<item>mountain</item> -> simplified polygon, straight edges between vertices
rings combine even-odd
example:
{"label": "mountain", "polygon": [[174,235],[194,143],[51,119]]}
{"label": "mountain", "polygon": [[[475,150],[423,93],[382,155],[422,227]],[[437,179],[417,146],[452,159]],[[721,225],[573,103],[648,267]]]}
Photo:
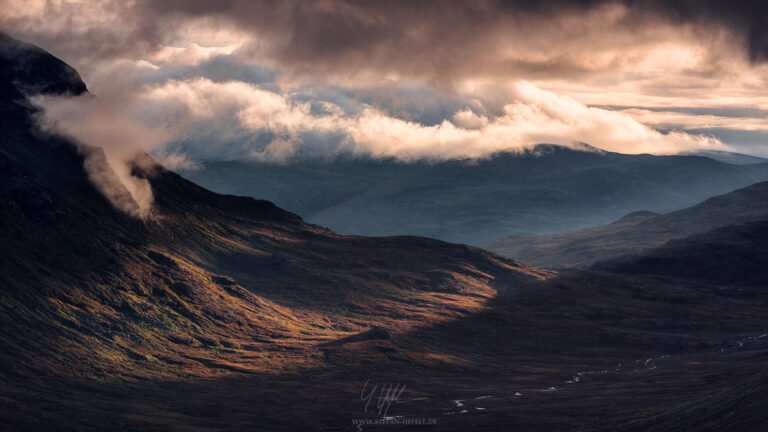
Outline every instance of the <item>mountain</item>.
{"label": "mountain", "polygon": [[233,161],[204,163],[199,170],[181,172],[185,177],[214,191],[267,199],[316,223],[344,233],[363,235],[421,235],[453,242],[476,244],[510,235],[554,233],[608,223],[635,209],[667,212],[690,206],[712,196],[768,179],[768,165],[732,165],[697,156],[630,155],[606,152],[585,145],[577,149],[551,145],[541,145],[521,153],[500,153],[481,160],[420,161],[410,162],[343,157],[328,161],[310,160],[278,164]]}
{"label": "mountain", "polygon": [[535,236],[513,236],[485,243],[482,247],[499,254],[512,257],[531,264],[548,268],[582,266],[588,266],[598,261],[639,253],[645,250],[661,246],[669,240],[688,236],[721,227],[768,218],[768,182],[763,182],[719,196],[711,198],[695,206],[662,215],[647,211],[634,212],[608,225],[556,234]]}
{"label": "mountain", "polygon": [[[0,272],[3,276],[0,336],[0,372],[4,394],[48,376],[109,382],[115,380],[201,378],[234,371],[250,373],[315,367],[320,361],[314,345],[382,327],[394,332],[461,316],[477,309],[495,292],[524,280],[540,278],[544,274],[480,250],[421,238],[368,239],[342,236],[312,224],[263,200],[214,194],[162,168],[145,155],[134,161],[132,172],[150,183],[155,198],[151,218],[139,219],[115,209],[89,179],[84,163],[101,164],[106,176],[113,176],[100,149],[83,147],[40,130],[33,119],[37,111],[27,100],[27,94],[78,95],[87,90],[75,71],[38,48],[2,36],[2,62],[21,64],[3,69],[0,133],[0,222],[4,247],[0,251]],[[33,421],[14,417],[2,423],[36,428]],[[133,199],[127,190],[113,192],[127,200]],[[35,391],[54,388],[41,384]]]}
{"label": "mountain", "polygon": [[56,95],[80,95],[88,91],[86,86],[81,79],[77,71],[59,59],[47,53],[39,47],[16,40],[0,30],[0,80],[3,86],[3,99],[7,101],[12,97],[17,97],[17,90],[26,93]]}
{"label": "mountain", "polygon": [[684,155],[689,155],[706,157],[723,162],[736,165],[743,165],[763,163],[768,163],[768,159],[751,155],[739,153],[713,150],[699,150],[682,153]]}
{"label": "mountain", "polygon": [[[655,275],[609,268],[555,272],[539,270],[476,248],[416,237],[367,238],[342,235],[309,223],[269,202],[212,193],[155,164],[147,155],[137,155],[132,172],[150,183],[155,199],[151,213],[139,219],[113,207],[92,183],[83,164],[102,164],[102,179],[111,175],[101,150],[83,147],[39,129],[33,120],[37,110],[26,101],[29,90],[65,96],[85,92],[85,86],[65,67],[57,80],[45,70],[27,69],[29,87],[6,74],[0,108],[0,265],[0,429],[12,431],[186,431],[303,430],[348,431],[414,428],[414,421],[441,431],[489,430],[703,430],[709,429],[760,430],[766,428],[764,359],[768,351],[768,296],[763,283],[746,272],[731,272],[729,282],[669,270]],[[729,252],[742,251],[749,257],[765,243],[764,229],[737,238]],[[60,64],[42,50],[19,44],[12,47],[37,64]],[[693,269],[708,265],[712,257],[703,253],[685,262]],[[131,200],[130,192],[117,190],[112,195]],[[733,270],[739,267],[746,258],[727,262]]]}
{"label": "mountain", "polygon": [[680,239],[671,240],[659,248],[648,250],[629,257],[615,258],[596,263],[592,268],[626,274],[646,274],[682,276],[726,283],[738,280],[747,281],[752,284],[764,286],[768,281],[768,274],[764,271],[768,266],[768,220],[760,220],[743,224],[724,227]]}
{"label": "mountain", "polygon": [[[41,370],[67,372],[95,377],[128,372],[140,361],[146,374],[186,374],[204,364],[221,364],[222,369],[257,367],[270,360],[272,339],[293,340],[296,345],[317,343],[380,325],[396,330],[461,314],[478,307],[492,293],[517,279],[539,278],[538,271],[473,248],[413,237],[373,239],[340,236],[262,200],[212,193],[155,164],[146,154],[134,161],[132,172],[150,183],[154,196],[152,216],[142,220],[115,209],[91,182],[84,166],[86,158],[109,168],[100,149],[76,146],[64,138],[45,134],[32,120],[36,110],[25,99],[29,87],[54,94],[76,94],[86,89],[69,67],[59,69],[60,82],[52,82],[49,66],[62,64],[38,48],[20,43],[2,54],[7,58],[16,56],[43,69],[44,87],[31,87],[14,77],[3,83],[10,97],[2,99],[0,167],[3,241],[0,268],[5,280],[1,313],[4,333],[2,355],[6,373],[24,375],[43,365]],[[247,366],[224,365],[223,360],[248,340]],[[79,352],[90,361],[71,364],[64,353]],[[24,66],[22,77],[34,81],[36,76]],[[117,191],[125,199],[132,199],[129,191]],[[408,314],[392,318],[390,314],[407,310]]]}

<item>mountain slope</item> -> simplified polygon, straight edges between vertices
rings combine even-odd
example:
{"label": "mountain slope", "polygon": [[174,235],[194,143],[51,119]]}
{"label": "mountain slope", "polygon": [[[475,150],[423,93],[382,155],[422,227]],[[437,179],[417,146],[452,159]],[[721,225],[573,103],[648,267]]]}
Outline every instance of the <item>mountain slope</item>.
{"label": "mountain slope", "polygon": [[671,240],[659,248],[650,250],[631,257],[613,259],[597,263],[592,268],[618,273],[669,275],[729,283],[737,282],[764,285],[768,282],[768,274],[764,271],[768,266],[768,219],[738,225],[728,226],[681,239]]}
{"label": "mountain slope", "polygon": [[[77,148],[65,138],[43,134],[29,118],[35,112],[15,85],[4,83],[14,96],[0,101],[0,155],[0,231],[3,244],[0,253],[0,429],[16,431],[121,431],[370,430],[355,420],[380,422],[407,419],[433,422],[436,430],[647,430],[649,418],[671,428],[698,430],[712,424],[761,429],[768,425],[759,400],[764,390],[768,295],[762,287],[737,279],[728,284],[675,274],[652,275],[583,270],[557,274],[534,269],[474,248],[414,237],[362,238],[336,234],[262,200],[214,194],[140,157],[134,162],[133,173],[150,181],[156,200],[150,218],[138,219],[113,208],[89,180],[82,163],[86,157],[98,163],[103,156],[97,149]],[[382,412],[373,400],[388,385],[399,385],[401,397]],[[376,387],[368,411],[360,394]],[[414,425],[390,424],[381,428],[406,431]],[[713,407],[728,423],[708,418]]]}
{"label": "mountain slope", "polygon": [[579,151],[559,146],[542,145],[520,154],[500,153],[486,159],[467,161],[406,162],[345,157],[329,161],[316,160],[298,161],[282,165],[252,162],[205,162],[199,170],[183,172],[184,176],[215,191],[268,199],[316,223],[344,233],[366,235],[422,235],[455,242],[474,244],[514,234],[542,234],[570,230],[607,223],[637,208],[665,213],[695,204],[711,196],[768,179],[768,165],[731,165],[699,156],[672,156],[628,155],[606,152],[585,146]]}
{"label": "mountain slope", "polygon": [[18,90],[25,93],[56,95],[80,95],[88,91],[77,71],[59,59],[51,55],[40,48],[14,39],[0,30],[0,81],[3,85],[3,95],[6,100]]}
{"label": "mountain slope", "polygon": [[692,207],[661,215],[650,212],[636,212],[608,225],[558,234],[535,236],[514,236],[486,243],[481,246],[491,251],[542,267],[588,266],[594,262],[637,253],[662,245],[670,240],[704,232],[715,228],[768,218],[768,182],[763,182],[719,196],[714,197]]}
{"label": "mountain slope", "polygon": [[[214,194],[162,168],[144,155],[134,161],[133,173],[150,181],[155,198],[152,216],[144,221],[115,210],[88,179],[83,159],[109,167],[99,149],[77,147],[63,138],[44,134],[32,121],[35,110],[26,100],[25,91],[44,91],[55,94],[83,92],[85,88],[71,68],[49,69],[60,62],[37,48],[19,43],[3,53],[4,59],[22,54],[23,63],[44,68],[39,78],[27,67],[10,69],[0,110],[7,114],[0,119],[0,197],[4,204],[0,212],[4,245],[0,254],[0,272],[4,275],[0,374],[11,380],[48,373],[97,378],[209,374],[229,370],[268,370],[280,366],[285,357],[293,357],[296,365],[315,363],[300,348],[383,325],[394,331],[475,311],[498,290],[522,280],[539,278],[538,273],[476,249],[419,238],[366,239],[345,237],[312,225],[266,201]],[[116,192],[129,201],[129,192]],[[40,86],[26,85],[39,79]],[[61,74],[57,83],[51,73]]]}
{"label": "mountain slope", "polygon": [[699,150],[682,153],[686,155],[703,156],[726,163],[737,165],[743,165],[767,163],[768,159],[760,157],[744,154],[724,151],[710,150]]}

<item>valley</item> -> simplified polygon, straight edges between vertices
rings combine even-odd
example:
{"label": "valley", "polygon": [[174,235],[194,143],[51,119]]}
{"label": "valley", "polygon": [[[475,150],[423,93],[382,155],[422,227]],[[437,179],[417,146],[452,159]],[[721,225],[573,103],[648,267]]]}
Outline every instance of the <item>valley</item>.
{"label": "valley", "polygon": [[[552,146],[538,147],[539,154],[501,155],[482,162],[484,171],[528,178],[550,163],[539,185],[514,190],[502,201],[493,195],[482,198],[551,212],[552,218],[534,216],[541,229],[585,224],[599,216],[583,213],[556,224],[551,200],[535,206],[542,184],[577,202],[584,185],[607,185],[595,200],[604,202],[654,168],[689,180],[699,194],[677,188],[659,196],[659,212],[698,202],[700,194],[746,187],[670,213],[636,212],[611,225],[550,237],[509,238],[488,248],[506,254],[518,247],[555,248],[512,259],[480,248],[412,235],[368,237],[339,233],[265,200],[212,192],[159,165],[145,152],[130,157],[130,174],[150,185],[153,199],[150,213],[137,217],[139,204],[124,184],[106,195],[88,168],[98,163],[109,180],[115,177],[103,151],[40,127],[30,96],[88,97],[88,89],[75,70],[41,49],[3,35],[0,46],[0,222],[3,243],[0,252],[0,429],[12,431],[212,431],[509,430],[532,431],[759,430],[767,426],[768,378],[765,369],[768,346],[768,294],[763,270],[768,263],[766,184],[753,181],[762,167],[728,165],[703,157],[626,156],[589,149],[580,152]],[[468,197],[482,196],[471,188],[488,182],[474,167],[455,162],[444,165],[420,165],[417,170],[428,177],[447,167]],[[604,219],[647,203],[657,183],[643,185],[598,217]],[[455,194],[455,187],[433,190],[427,181],[408,179],[423,186],[395,194],[415,203],[426,189],[438,196]],[[609,161],[610,170],[629,171],[620,189],[596,167]],[[487,227],[443,236],[458,241],[484,238]],[[377,211],[369,192],[343,191],[364,207]],[[562,175],[573,180],[571,189],[551,179],[565,166],[582,167]],[[414,168],[381,161],[382,170]],[[109,201],[117,196],[129,202],[122,210]],[[455,229],[444,220],[432,221],[449,232]],[[693,182],[704,171],[713,183]],[[376,387],[366,411],[366,390]],[[380,218],[394,218],[385,209]]]}
{"label": "valley", "polygon": [[409,234],[474,245],[510,235],[550,234],[609,223],[632,211],[643,210],[665,213],[697,204],[705,199],[768,179],[768,163],[734,165],[699,156],[673,156],[629,155],[606,152],[587,145],[568,147],[542,144],[518,153],[501,153],[479,160],[420,161],[374,160],[363,157],[340,157],[334,160],[300,160],[285,164],[238,161],[203,163],[199,169],[182,171],[183,176],[216,192],[268,199],[281,207],[300,214],[310,222],[326,226],[341,233],[374,236]]}

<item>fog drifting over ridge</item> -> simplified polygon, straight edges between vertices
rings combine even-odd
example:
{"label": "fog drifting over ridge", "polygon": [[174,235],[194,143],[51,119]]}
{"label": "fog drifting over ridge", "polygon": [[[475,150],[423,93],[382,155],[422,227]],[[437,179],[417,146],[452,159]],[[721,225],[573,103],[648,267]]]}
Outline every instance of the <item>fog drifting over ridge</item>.
{"label": "fog drifting over ridge", "polygon": [[[283,163],[295,157],[316,157],[331,158],[341,153],[373,157],[391,157],[403,160],[425,159],[432,160],[484,157],[500,151],[517,151],[542,142],[567,145],[584,141],[605,150],[626,153],[675,153],[696,148],[727,149],[716,138],[679,132],[661,133],[620,112],[585,106],[570,98],[555,95],[524,81],[514,83],[507,88],[513,102],[503,105],[499,114],[489,115],[483,103],[476,99],[437,124],[425,124],[392,116],[368,104],[357,103],[347,109],[327,100],[297,100],[293,95],[270,91],[241,81],[214,82],[206,77],[183,80],[171,80],[159,85],[147,87],[134,98],[126,100],[117,95],[63,99],[38,98],[36,102],[45,108],[46,119],[60,125],[62,131],[84,143],[112,149],[130,147],[132,143],[141,143],[141,149],[155,153],[168,168],[191,168],[190,154],[205,158],[255,159]],[[117,140],[108,136],[118,130]]]}
{"label": "fog drifting over ridge", "polygon": [[[37,99],[49,119],[78,140],[97,146],[139,148],[154,153],[168,168],[190,168],[196,160],[255,159],[285,162],[298,157],[330,157],[340,153],[409,159],[474,158],[544,142],[567,145],[582,141],[613,152],[669,154],[704,148],[766,154],[753,142],[739,142],[738,131],[767,135],[768,92],[764,87],[765,55],[759,28],[739,1],[723,12],[716,2],[703,2],[695,8],[669,5],[664,2],[549,1],[533,6],[514,1],[459,2],[447,9],[434,2],[249,2],[233,0],[215,4],[192,1],[148,2],[2,1],[1,25],[14,36],[39,44],[79,69],[94,96],[69,100]],[[121,139],[105,139],[104,130],[114,130]],[[722,129],[729,130],[727,142],[717,137]]]}

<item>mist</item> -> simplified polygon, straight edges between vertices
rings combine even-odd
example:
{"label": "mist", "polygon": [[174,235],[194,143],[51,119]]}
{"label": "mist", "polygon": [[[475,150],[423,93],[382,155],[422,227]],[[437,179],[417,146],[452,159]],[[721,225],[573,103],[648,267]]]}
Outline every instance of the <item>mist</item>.
{"label": "mist", "polygon": [[78,97],[63,97],[37,96],[32,98],[32,102],[43,110],[37,117],[38,123],[44,130],[69,137],[80,146],[81,152],[85,156],[84,166],[92,182],[117,209],[136,217],[146,218],[151,215],[153,199],[151,187],[147,179],[133,175],[133,167],[143,159],[144,153],[163,147],[173,135],[161,127],[148,126],[134,116],[135,100],[118,84],[101,98],[87,93]]}
{"label": "mist", "polygon": [[379,108],[361,102],[346,108],[326,99],[297,100],[288,92],[272,91],[239,81],[214,82],[204,77],[187,80],[170,80],[159,85],[141,87],[129,97],[120,92],[108,92],[99,96],[70,99],[36,99],[45,111],[45,117],[67,134],[86,144],[104,148],[111,163],[128,160],[137,151],[153,152],[170,168],[189,168],[196,160],[253,159],[283,163],[295,158],[317,157],[332,158],[340,154],[407,160],[422,159],[442,160],[460,158],[482,158],[501,151],[516,151],[543,142],[569,146],[584,142],[605,150],[624,153],[672,154],[694,149],[728,149],[715,137],[678,132],[661,133],[618,111],[586,106],[570,98],[556,95],[525,81],[514,83],[504,88],[509,101],[494,114],[490,105],[476,98],[468,105],[456,108],[450,117],[431,125],[396,117]]}

